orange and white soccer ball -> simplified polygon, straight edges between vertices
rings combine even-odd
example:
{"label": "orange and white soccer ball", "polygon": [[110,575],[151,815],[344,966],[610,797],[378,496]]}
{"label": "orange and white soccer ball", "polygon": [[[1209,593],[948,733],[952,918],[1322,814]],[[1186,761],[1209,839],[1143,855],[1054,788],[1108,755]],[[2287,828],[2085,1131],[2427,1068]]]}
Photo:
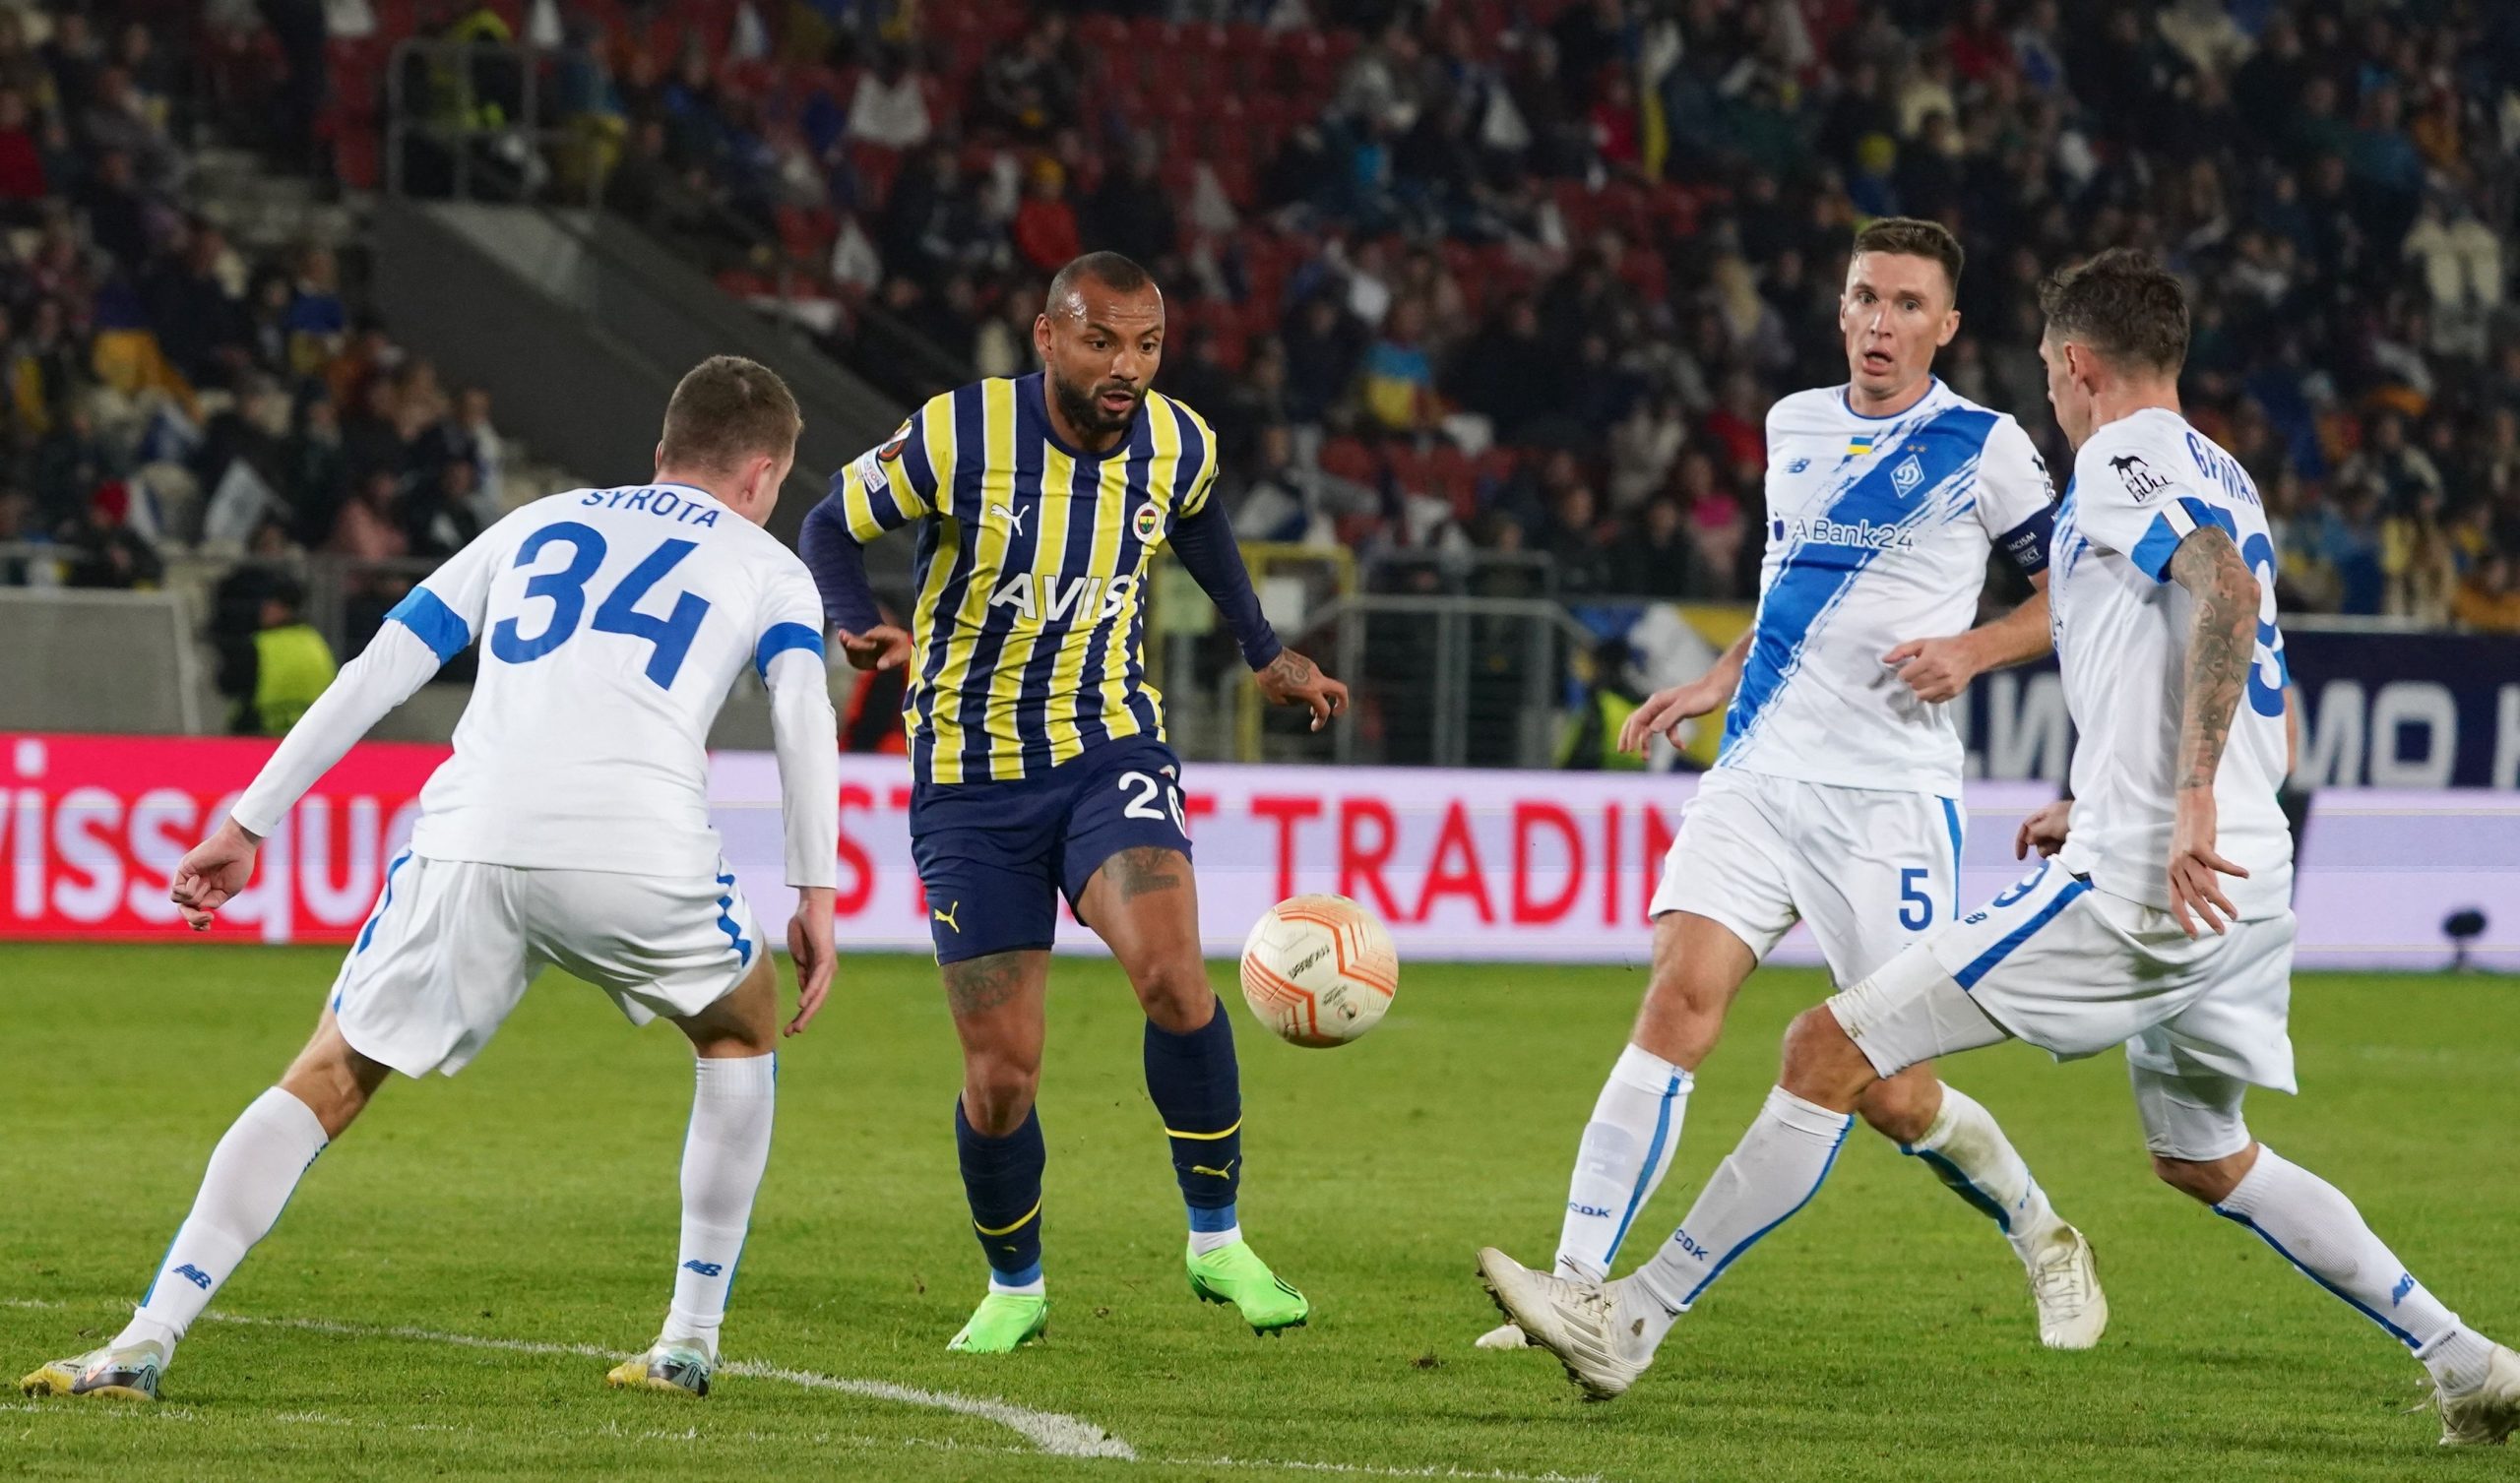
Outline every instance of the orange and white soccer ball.
{"label": "orange and white soccer ball", "polygon": [[1397,989],[1397,957],[1386,927],[1373,913],[1344,896],[1310,895],[1292,897],[1270,908],[1249,931],[1241,958],[1240,980],[1247,1003],[1260,1020],[1289,1043],[1308,1047],[1337,1046],[1360,1037],[1382,1020]]}

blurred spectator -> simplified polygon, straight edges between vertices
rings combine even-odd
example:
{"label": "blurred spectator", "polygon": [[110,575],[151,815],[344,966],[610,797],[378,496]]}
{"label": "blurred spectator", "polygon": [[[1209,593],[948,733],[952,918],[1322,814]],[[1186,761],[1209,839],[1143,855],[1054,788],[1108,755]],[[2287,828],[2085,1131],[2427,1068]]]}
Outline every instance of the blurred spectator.
{"label": "blurred spectator", "polygon": [[1011,225],[1014,244],[1021,259],[1042,273],[1053,273],[1083,252],[1076,214],[1067,199],[1064,168],[1054,159],[1045,156],[1036,160],[1028,173],[1025,198]]}
{"label": "blurred spectator", "polygon": [[48,179],[33,122],[25,95],[14,88],[0,90],[0,210],[13,224],[26,224],[32,214],[30,208],[48,194]]}
{"label": "blurred spectator", "polygon": [[2482,632],[2520,636],[2520,583],[2515,583],[2513,558],[2498,551],[2482,559],[2461,585],[2453,600],[2454,615],[2462,625]]}
{"label": "blurred spectator", "polygon": [[1687,515],[1677,499],[1666,496],[1650,500],[1639,511],[1633,528],[1624,533],[1613,549],[1608,574],[1608,587],[1618,595],[1668,599],[1702,599],[1730,595],[1729,583],[1720,578],[1685,532]]}
{"label": "blurred spectator", "polygon": [[1418,341],[1424,315],[1415,301],[1403,301],[1392,310],[1381,336],[1367,350],[1362,363],[1362,401],[1368,421],[1384,431],[1415,434],[1431,429],[1436,413],[1432,363]]}
{"label": "blurred spectator", "polygon": [[1159,145],[1153,133],[1139,133],[1129,141],[1126,165],[1108,175],[1086,209],[1084,226],[1089,249],[1115,251],[1153,269],[1172,252],[1176,243],[1176,225],[1170,196],[1159,177]]}
{"label": "blurred spectator", "polygon": [[294,553],[283,526],[268,522],[256,530],[247,560],[222,581],[215,597],[213,636],[219,654],[218,687],[232,703],[228,730],[239,735],[279,736],[286,732],[331,683],[338,665],[322,635],[304,620],[304,587],[282,564]]}
{"label": "blurred spectator", "polygon": [[933,131],[923,88],[924,80],[902,48],[888,45],[877,57],[875,65],[861,72],[848,110],[847,138],[898,151],[908,151],[925,144]]}

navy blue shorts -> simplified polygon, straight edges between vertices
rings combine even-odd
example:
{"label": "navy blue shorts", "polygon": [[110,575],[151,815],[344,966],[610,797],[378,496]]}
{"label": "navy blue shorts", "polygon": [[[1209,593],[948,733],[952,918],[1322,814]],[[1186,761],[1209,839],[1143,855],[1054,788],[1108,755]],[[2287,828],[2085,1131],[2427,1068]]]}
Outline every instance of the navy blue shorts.
{"label": "navy blue shorts", "polygon": [[1162,740],[1131,736],[1094,748],[1040,777],[952,784],[918,783],[914,786],[909,822],[914,858],[928,898],[931,931],[940,964],[1009,951],[1049,949],[1055,934],[1058,893],[1074,907],[1098,869],[1122,849],[1151,846],[1190,853],[1176,755]]}

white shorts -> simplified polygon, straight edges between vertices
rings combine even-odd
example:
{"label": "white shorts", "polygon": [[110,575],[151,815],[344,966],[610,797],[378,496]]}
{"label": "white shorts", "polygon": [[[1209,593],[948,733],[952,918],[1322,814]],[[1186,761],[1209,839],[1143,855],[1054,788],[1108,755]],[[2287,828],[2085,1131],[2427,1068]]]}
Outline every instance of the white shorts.
{"label": "white shorts", "polygon": [[1885,1077],[1920,1062],[2014,1036],[2070,1060],[2124,1044],[2141,1115],[2154,1152],[2209,1160],[2247,1146],[2238,1109],[2245,1085],[2296,1090],[2288,1017],[2294,920],[2289,912],[2188,939],[2169,912],[2096,890],[2051,860],[1938,936],[1829,1001],[1832,1014]]}
{"label": "white shorts", "polygon": [[1957,862],[1966,816],[1956,800],[1919,792],[1839,787],[1721,768],[1704,775],[1670,848],[1649,914],[1687,910],[1727,927],[1763,959],[1797,919],[1808,923],[1837,983],[1851,984],[1877,969],[1908,944],[1948,925],[1957,909]]}
{"label": "white shorts", "polygon": [[451,1076],[478,1054],[544,965],[555,964],[603,990],[633,1023],[695,1015],[734,989],[767,944],[755,916],[723,861],[717,878],[664,878],[591,871],[538,869],[424,858],[406,850],[389,866],[383,891],[335,981],[329,1002],[346,1041],[360,1054],[416,1078],[433,1070]]}

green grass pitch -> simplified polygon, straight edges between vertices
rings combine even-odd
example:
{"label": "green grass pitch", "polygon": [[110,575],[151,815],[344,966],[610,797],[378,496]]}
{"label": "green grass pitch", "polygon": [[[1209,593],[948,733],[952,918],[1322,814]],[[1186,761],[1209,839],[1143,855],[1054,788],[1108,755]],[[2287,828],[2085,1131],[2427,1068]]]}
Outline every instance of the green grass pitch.
{"label": "green grass pitch", "polygon": [[[1299,1052],[1257,1032],[1231,989],[1247,1090],[1245,1226],[1262,1252],[1317,1303],[1309,1329],[1263,1340],[1186,1291],[1179,1211],[1158,1124],[1140,1086],[1138,1014],[1108,963],[1057,963],[1046,1078],[1048,1342],[1007,1359],[944,1352],[983,1282],[956,1178],[949,1120],[958,1058],[930,964],[904,958],[852,958],[820,1023],[785,1051],[777,1143],[725,1336],[732,1373],[704,1404],[603,1390],[600,1352],[631,1352],[651,1337],[668,1295],[689,1059],[669,1029],[631,1033],[598,997],[549,976],[478,1063],[452,1082],[396,1083],[310,1174],[285,1216],[191,1334],[157,1408],[0,1400],[0,1476],[1076,1479],[1392,1477],[2236,1479],[2514,1478],[2520,1456],[2439,1453],[2408,1356],[2244,1233],[2150,1181],[2117,1056],[2062,1067],[2012,1046],[1947,1068],[2003,1120],[2059,1205],[2098,1244],[2114,1325],[2097,1353],[2042,1352],[2019,1270],[1991,1227],[1879,1140],[1858,1131],[1823,1196],[1732,1270],[1622,1402],[1582,1404],[1546,1357],[1472,1349],[1494,1317],[1471,1270],[1480,1243],[1546,1258],[1575,1140],[1632,1011],[1640,970],[1409,964],[1392,1018],[1354,1047]],[[309,1029],[336,953],[208,946],[1,950],[0,1364],[10,1378],[115,1329],[190,1200],[209,1147]],[[2509,980],[2310,975],[2296,990],[2303,1098],[2257,1097],[2256,1131],[2348,1190],[2420,1275],[2488,1331],[2519,1335],[2520,997]],[[1823,991],[1818,974],[1777,970],[1755,978],[1691,1105],[1678,1160],[1621,1263],[1650,1254],[1757,1106],[1784,1020]],[[1102,1427],[1134,1459],[1051,1455],[992,1415],[909,1403],[893,1388],[999,1401]]]}

